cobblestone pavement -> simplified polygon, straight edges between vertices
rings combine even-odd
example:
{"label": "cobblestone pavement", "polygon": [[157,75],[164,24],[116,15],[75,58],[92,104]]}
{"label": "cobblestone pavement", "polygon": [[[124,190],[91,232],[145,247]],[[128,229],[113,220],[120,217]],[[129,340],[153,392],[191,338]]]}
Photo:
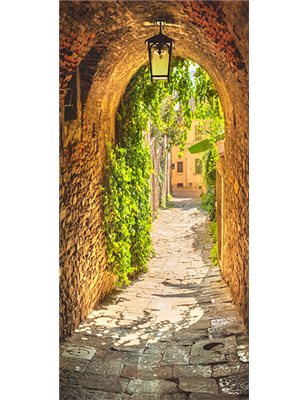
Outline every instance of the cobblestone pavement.
{"label": "cobblestone pavement", "polygon": [[101,400],[105,399],[124,400],[189,400],[248,399],[248,342],[247,333],[227,287],[221,277],[219,268],[212,265],[210,259],[211,240],[207,217],[199,208],[200,199],[172,199],[170,207],[159,211],[159,217],[154,223],[153,234],[156,256],[151,260],[149,271],[128,287],[117,291],[100,303],[69,339],[62,343],[60,353],[60,400]]}

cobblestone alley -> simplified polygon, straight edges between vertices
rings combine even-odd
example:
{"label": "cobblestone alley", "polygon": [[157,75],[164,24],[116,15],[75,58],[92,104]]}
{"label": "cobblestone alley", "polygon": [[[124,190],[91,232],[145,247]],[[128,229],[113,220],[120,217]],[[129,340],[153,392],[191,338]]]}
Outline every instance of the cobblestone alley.
{"label": "cobblestone alley", "polygon": [[199,199],[175,199],[170,202],[168,208],[159,211],[158,219],[154,220],[153,235],[156,256],[151,260],[149,271],[134,282],[128,287],[118,290],[101,302],[70,338],[62,343],[60,353],[60,400],[101,400],[105,399],[124,400],[151,400],[248,399],[248,342],[247,333],[228,289],[221,277],[219,269],[211,264],[210,253],[212,244],[206,214],[200,210]]}

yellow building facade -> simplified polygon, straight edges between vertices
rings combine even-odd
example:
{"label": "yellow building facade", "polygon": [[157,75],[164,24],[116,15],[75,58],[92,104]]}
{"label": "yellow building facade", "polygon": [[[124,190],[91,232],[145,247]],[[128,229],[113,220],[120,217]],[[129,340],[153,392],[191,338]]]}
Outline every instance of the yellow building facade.
{"label": "yellow building facade", "polygon": [[198,197],[205,192],[205,185],[203,181],[202,168],[202,153],[192,154],[189,152],[188,148],[202,140],[206,137],[202,132],[201,126],[201,122],[197,120],[193,120],[191,129],[188,134],[187,140],[184,152],[182,157],[178,157],[179,147],[172,147],[171,152],[171,186],[174,196],[179,197]]}

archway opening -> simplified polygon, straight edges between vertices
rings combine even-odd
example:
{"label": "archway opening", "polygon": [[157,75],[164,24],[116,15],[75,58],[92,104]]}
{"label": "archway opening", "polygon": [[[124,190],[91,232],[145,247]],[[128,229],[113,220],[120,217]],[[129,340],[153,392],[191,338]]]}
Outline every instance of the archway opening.
{"label": "archway opening", "polygon": [[[215,240],[213,251],[213,263],[218,264],[216,246],[216,163],[219,157],[216,142],[224,139],[224,121],[222,109],[218,94],[208,74],[203,68],[187,59],[178,58],[173,60],[171,82],[151,82],[148,65],[141,67],[131,80],[122,98],[117,112],[116,131],[114,140],[105,139],[107,149],[104,180],[102,187],[103,195],[103,229],[106,242],[108,268],[116,277],[117,285],[128,284],[132,276],[147,270],[147,265],[152,253],[151,234],[152,219],[158,211],[159,206],[165,206],[169,195],[177,195],[175,187],[177,179],[183,178],[183,172],[200,189],[203,196],[203,205],[210,218]],[[171,155],[181,160],[185,157],[185,167],[180,170],[177,177],[171,166],[175,163],[183,166],[183,162],[171,159]],[[187,194],[194,188],[191,181],[182,194]],[[194,163],[194,169],[187,166]]]}

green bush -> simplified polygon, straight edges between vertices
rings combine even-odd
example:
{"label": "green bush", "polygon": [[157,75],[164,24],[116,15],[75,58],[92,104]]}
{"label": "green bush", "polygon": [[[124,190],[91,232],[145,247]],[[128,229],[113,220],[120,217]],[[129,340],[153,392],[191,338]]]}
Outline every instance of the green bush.
{"label": "green bush", "polygon": [[217,223],[216,221],[212,221],[210,224],[210,228],[213,236],[213,241],[216,242],[217,240]]}
{"label": "green bush", "polygon": [[210,229],[212,234],[213,240],[213,246],[211,250],[211,260],[214,265],[218,265],[218,252],[217,233],[217,225],[216,221],[214,221],[210,223]]}
{"label": "green bush", "polygon": [[213,187],[208,187],[206,193],[202,195],[201,206],[209,215],[210,221],[214,221],[216,217],[216,199],[215,188]]}
{"label": "green bush", "polygon": [[[107,143],[106,172],[104,186],[102,187],[103,197],[103,229],[105,233],[109,269],[117,276],[117,285],[130,284],[130,278],[135,274],[146,270],[148,260],[151,255],[152,249],[150,234],[152,221],[150,212],[149,189],[148,181],[151,173],[151,165],[147,147],[135,152],[136,156],[133,164],[129,153],[129,149],[116,146],[112,147],[111,143]],[[143,168],[138,167],[139,163]]]}
{"label": "green bush", "polygon": [[213,248],[211,250],[211,260],[214,265],[218,265],[218,243],[216,242],[213,246]]}

